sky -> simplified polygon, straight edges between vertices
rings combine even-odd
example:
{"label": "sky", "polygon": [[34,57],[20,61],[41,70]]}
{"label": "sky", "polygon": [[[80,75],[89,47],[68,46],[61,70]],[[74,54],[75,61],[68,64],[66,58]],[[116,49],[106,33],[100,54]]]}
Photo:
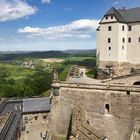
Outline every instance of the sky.
{"label": "sky", "polygon": [[0,0],[0,51],[35,51],[56,50],[79,49],[92,49],[96,48],[96,30],[99,22],[103,16],[111,7],[121,8],[123,4],[126,8],[139,7],[140,5],[140,0]]}

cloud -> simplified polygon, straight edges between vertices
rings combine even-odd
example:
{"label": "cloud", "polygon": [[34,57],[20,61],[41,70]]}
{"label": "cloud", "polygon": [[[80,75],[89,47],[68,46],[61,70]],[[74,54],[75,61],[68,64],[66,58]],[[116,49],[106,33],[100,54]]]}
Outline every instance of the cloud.
{"label": "cloud", "polygon": [[42,3],[49,3],[50,5],[51,1],[52,0],[41,0]]}
{"label": "cloud", "polygon": [[32,38],[39,38],[51,40],[58,40],[75,39],[91,39],[93,34],[98,26],[98,24],[100,20],[90,19],[80,19],[82,20],[77,20],[65,25],[57,26],[53,26],[46,28],[35,28],[28,26],[25,27],[18,30],[18,33],[24,33],[28,36],[25,37]]}
{"label": "cloud", "polygon": [[30,5],[25,1],[21,0],[0,0],[0,22],[9,21],[9,20],[13,20],[27,16],[29,16],[36,13],[37,12],[37,8]]}
{"label": "cloud", "polygon": [[64,8],[64,11],[68,11],[68,12],[72,11],[72,8]]}
{"label": "cloud", "polygon": [[119,1],[115,1],[113,4],[113,5],[117,5],[121,3]]}

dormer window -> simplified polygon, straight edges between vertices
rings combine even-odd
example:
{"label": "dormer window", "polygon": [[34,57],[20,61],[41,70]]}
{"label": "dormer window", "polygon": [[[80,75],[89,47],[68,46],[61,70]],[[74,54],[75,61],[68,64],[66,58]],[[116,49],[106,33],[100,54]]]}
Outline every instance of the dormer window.
{"label": "dormer window", "polygon": [[111,19],[113,19],[113,16],[111,16]]}
{"label": "dormer window", "polygon": [[108,20],[108,16],[104,17],[107,19],[105,20]]}

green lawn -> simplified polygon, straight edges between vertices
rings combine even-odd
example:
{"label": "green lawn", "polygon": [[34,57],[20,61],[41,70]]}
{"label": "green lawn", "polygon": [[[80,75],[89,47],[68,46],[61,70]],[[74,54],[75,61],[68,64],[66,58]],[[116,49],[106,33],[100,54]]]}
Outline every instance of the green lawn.
{"label": "green lawn", "polygon": [[41,97],[49,97],[51,93],[51,89],[48,90],[41,95]]}
{"label": "green lawn", "polygon": [[96,79],[96,74],[97,76],[96,71],[97,70],[90,69],[92,70],[90,70],[87,72],[86,73],[87,77]]}

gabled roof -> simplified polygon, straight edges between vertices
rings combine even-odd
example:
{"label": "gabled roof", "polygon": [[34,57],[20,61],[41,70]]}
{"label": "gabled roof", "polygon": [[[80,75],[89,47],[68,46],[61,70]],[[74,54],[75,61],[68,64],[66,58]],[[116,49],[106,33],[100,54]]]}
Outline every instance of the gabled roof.
{"label": "gabled roof", "polygon": [[111,7],[107,13],[104,15],[114,15],[116,11],[117,13],[117,10],[113,7]]}
{"label": "gabled roof", "polygon": [[31,98],[29,99],[23,99],[23,113],[30,113],[45,112],[49,112],[51,108],[50,99],[51,98]]}
{"label": "gabled roof", "polygon": [[117,11],[121,14],[125,21],[129,23],[130,22],[136,22],[140,21],[140,7],[136,7],[138,8],[133,8],[125,10],[119,10]]}
{"label": "gabled roof", "polygon": [[128,9],[120,9],[118,10],[113,7],[109,9],[109,11],[103,16],[107,16],[114,15],[118,21],[118,22],[129,23],[136,22],[140,22],[140,7]]}
{"label": "gabled roof", "polygon": [[113,7],[111,8],[110,9],[105,15],[105,16],[110,15],[114,15],[118,21],[124,22],[124,18],[123,17],[119,12],[118,10],[117,10]]}

